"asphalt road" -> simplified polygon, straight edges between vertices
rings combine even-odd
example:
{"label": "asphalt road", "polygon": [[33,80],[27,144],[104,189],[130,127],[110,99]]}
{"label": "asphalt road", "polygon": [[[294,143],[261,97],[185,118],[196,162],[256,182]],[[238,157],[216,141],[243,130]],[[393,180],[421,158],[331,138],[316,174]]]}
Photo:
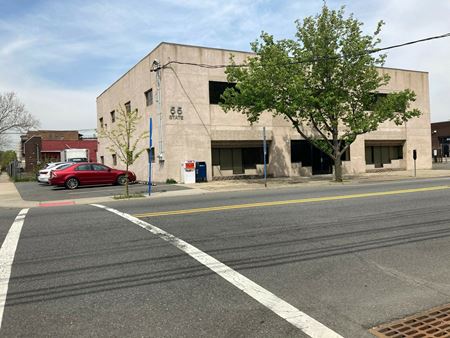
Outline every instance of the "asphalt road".
{"label": "asphalt road", "polygon": [[[73,199],[98,197],[120,195],[125,191],[123,186],[104,185],[102,186],[82,186],[74,190],[65,189],[64,187],[56,187],[45,184],[41,184],[36,182],[19,182],[15,184],[22,198],[27,201],[49,201]],[[167,184],[158,184],[152,187],[152,192],[162,192],[180,190],[186,190],[190,188],[181,185]],[[146,194],[148,191],[148,186],[141,184],[130,184],[129,189],[130,193],[141,194]]]}
{"label": "asphalt road", "polygon": [[[31,209],[26,217],[15,256],[1,330],[2,336],[27,336],[208,337],[306,337],[305,333],[261,303],[237,287],[239,276],[243,276],[343,337],[371,337],[367,330],[373,326],[442,304],[450,302],[450,179],[429,179],[373,184],[297,188],[219,193],[161,199],[112,202],[108,206],[147,222],[139,225],[110,211],[90,205]],[[0,230],[4,232],[19,210],[1,210]],[[205,255],[193,252],[189,244],[220,261],[208,267],[199,262]],[[221,262],[239,275],[227,280]],[[159,233],[148,224],[161,228]]]}

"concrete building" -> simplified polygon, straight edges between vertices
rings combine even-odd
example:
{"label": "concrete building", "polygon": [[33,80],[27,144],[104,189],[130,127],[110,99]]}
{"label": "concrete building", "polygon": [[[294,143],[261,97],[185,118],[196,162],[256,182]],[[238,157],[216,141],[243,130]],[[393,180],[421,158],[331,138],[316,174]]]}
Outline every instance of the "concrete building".
{"label": "concrete building", "polygon": [[[148,130],[150,116],[153,121],[153,143],[154,147],[153,180],[163,181],[169,178],[181,181],[180,170],[181,163],[186,160],[206,161],[209,179],[239,175],[261,175],[263,166],[262,143],[262,126],[266,127],[269,151],[268,156],[268,172],[275,177],[332,173],[332,164],[328,157],[305,142],[289,123],[268,113],[263,115],[258,123],[250,126],[244,115],[237,112],[225,114],[218,104],[220,95],[227,86],[224,68],[202,68],[191,64],[225,65],[229,63],[230,54],[234,55],[237,63],[254,54],[243,52],[166,43],[162,43],[102,93],[97,98],[97,128],[114,128],[115,112],[119,104],[126,104],[132,109],[137,108],[143,117],[138,131]],[[418,96],[414,104],[423,114],[401,126],[386,122],[375,132],[360,136],[351,146],[344,162],[344,174],[360,173],[372,170],[408,170],[413,168],[412,152],[415,148],[418,154],[417,169],[431,168],[431,145],[428,72],[381,68],[379,73],[388,73],[391,77],[390,83],[378,91],[384,93],[411,88]],[[140,147],[147,149],[147,155],[142,156],[132,168],[140,180],[147,180],[149,147],[148,140],[142,140]],[[117,160],[117,156],[107,151],[108,141],[99,138],[98,156],[105,164],[123,167]],[[161,103],[158,111],[156,73],[150,71],[155,60],[163,64],[171,63],[161,71]]]}

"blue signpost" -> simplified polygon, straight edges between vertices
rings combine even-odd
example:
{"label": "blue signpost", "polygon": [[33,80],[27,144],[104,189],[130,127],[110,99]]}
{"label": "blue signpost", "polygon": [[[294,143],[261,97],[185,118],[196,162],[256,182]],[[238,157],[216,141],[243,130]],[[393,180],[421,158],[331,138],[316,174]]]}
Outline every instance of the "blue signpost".
{"label": "blue signpost", "polygon": [[149,163],[148,165],[149,169],[148,176],[148,193],[149,197],[151,195],[152,177],[152,133],[152,118],[150,118],[149,125],[149,154],[148,159]]}

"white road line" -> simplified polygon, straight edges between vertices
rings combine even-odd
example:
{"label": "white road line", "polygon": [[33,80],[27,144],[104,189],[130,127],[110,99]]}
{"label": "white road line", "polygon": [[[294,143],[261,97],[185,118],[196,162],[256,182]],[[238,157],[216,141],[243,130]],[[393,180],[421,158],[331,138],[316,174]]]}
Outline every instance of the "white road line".
{"label": "white road line", "polygon": [[202,251],[188,243],[157,227],[130,215],[102,205],[96,204],[92,205],[106,210],[116,214],[134,223],[165,240],[192,257],[199,262],[204,265],[260,303],[284,319],[298,328],[310,337],[319,338],[342,338],[342,336],[327,327],[316,320],[252,281],[246,277]]}
{"label": "white road line", "polygon": [[1,328],[4,310],[7,294],[11,270],[18,242],[23,225],[25,217],[29,210],[30,209],[22,209],[17,216],[14,221],[0,249],[0,328]]}

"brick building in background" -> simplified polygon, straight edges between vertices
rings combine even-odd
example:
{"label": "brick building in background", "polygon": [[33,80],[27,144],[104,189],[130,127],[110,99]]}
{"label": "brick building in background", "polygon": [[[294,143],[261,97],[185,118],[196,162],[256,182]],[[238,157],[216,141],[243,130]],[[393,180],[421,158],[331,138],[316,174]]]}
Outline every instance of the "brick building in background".
{"label": "brick building in background", "polygon": [[39,130],[37,131],[30,131],[25,135],[21,135],[21,148],[22,152],[21,157],[22,167],[27,171],[33,171],[44,163],[61,161],[61,151],[72,148],[85,149],[89,149],[89,161],[93,162],[96,161],[97,153],[97,138],[84,138],[77,130]]}

